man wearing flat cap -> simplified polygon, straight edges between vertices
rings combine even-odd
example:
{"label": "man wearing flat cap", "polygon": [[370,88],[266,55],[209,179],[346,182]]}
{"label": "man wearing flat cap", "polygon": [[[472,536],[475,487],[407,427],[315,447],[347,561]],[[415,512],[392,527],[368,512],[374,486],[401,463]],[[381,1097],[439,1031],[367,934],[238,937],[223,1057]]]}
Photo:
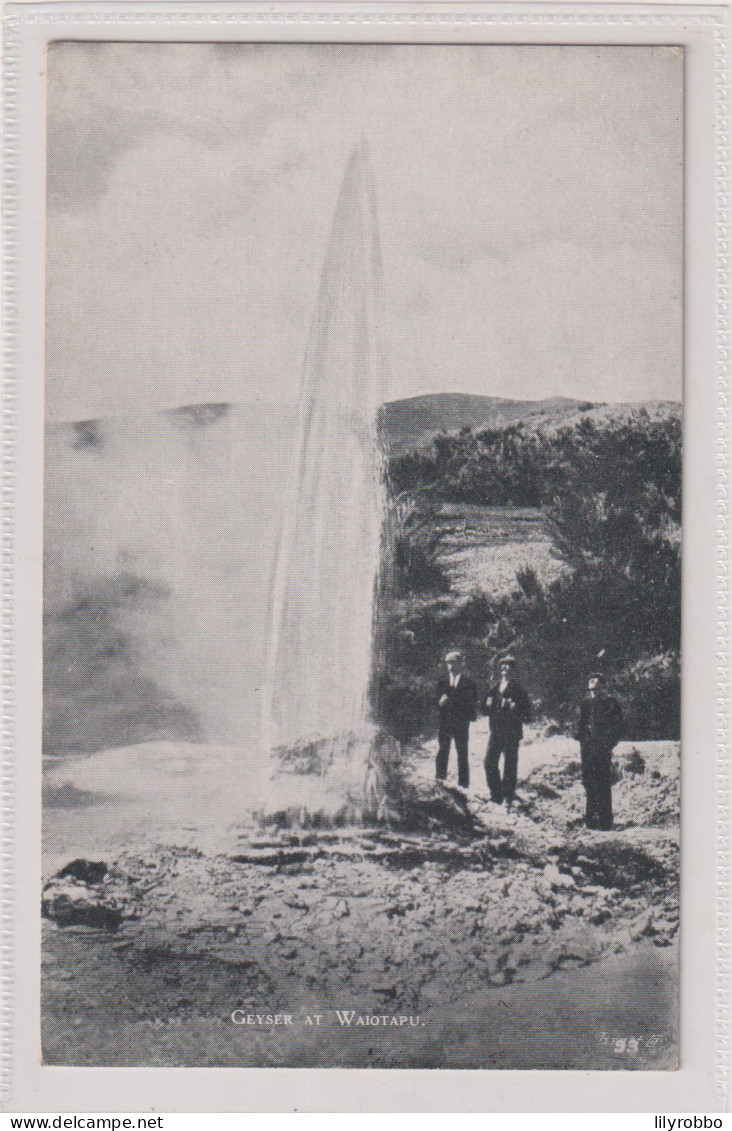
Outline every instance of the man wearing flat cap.
{"label": "man wearing flat cap", "polygon": [[589,829],[610,830],[613,826],[612,799],[612,752],[621,735],[623,722],[621,707],[617,699],[605,692],[603,672],[595,670],[588,677],[588,694],[581,704],[579,725],[577,737],[580,743],[582,778],[586,796],[585,824]]}
{"label": "man wearing flat cap", "polygon": [[477,718],[477,689],[475,683],[463,671],[464,664],[462,653],[458,651],[450,651],[445,658],[447,673],[437,684],[437,703],[439,715],[438,736],[438,751],[436,761],[436,779],[441,782],[446,779],[451,741],[455,743],[458,765],[458,782],[460,787],[467,790],[469,783],[468,741],[470,723]]}
{"label": "man wearing flat cap", "polygon": [[[517,776],[519,746],[523,733],[523,724],[530,721],[531,707],[528,694],[515,676],[516,659],[511,654],[502,656],[499,662],[500,677],[498,682],[490,688],[484,705],[490,721],[490,735],[484,764],[491,800],[498,805],[505,803],[506,809],[510,811],[515,795]],[[503,755],[503,775],[500,768],[500,756]]]}

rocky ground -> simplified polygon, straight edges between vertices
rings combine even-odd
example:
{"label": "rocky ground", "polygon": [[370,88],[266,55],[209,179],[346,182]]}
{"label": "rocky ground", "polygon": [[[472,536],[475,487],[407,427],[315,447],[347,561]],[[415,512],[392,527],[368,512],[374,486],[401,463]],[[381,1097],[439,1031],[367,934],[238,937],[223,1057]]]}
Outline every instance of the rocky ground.
{"label": "rocky ground", "polygon": [[[525,750],[518,808],[509,818],[478,790],[468,798],[431,783],[431,750],[412,754],[408,816],[371,828],[282,827],[275,816],[233,829],[214,851],[152,842],[102,860],[69,862],[44,887],[44,1057],[48,1063],[327,1064],[577,1067],[673,1066],[676,941],[678,926],[678,744],[668,743],[620,744],[614,798],[617,823],[612,834],[584,830],[576,743],[534,735]],[[249,1014],[290,1016],[293,1024],[235,1026],[230,1017],[237,1008]],[[336,1010],[378,1020],[344,1024]]]}

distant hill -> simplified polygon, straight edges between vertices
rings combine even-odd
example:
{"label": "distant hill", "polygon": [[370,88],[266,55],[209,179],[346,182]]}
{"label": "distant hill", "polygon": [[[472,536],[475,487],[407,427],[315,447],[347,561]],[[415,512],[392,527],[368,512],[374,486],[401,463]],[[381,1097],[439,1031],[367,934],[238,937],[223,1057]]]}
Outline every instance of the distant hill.
{"label": "distant hill", "polygon": [[485,396],[455,393],[441,393],[418,396],[388,403],[381,408],[381,425],[393,451],[405,450],[428,442],[441,431],[454,431],[463,428],[499,427],[520,421],[535,427],[558,426],[585,415],[598,419],[627,414],[636,409],[644,408],[653,415],[672,415],[680,412],[680,406],[674,402],[619,403],[611,404],[582,401],[559,396],[537,401],[514,400]]}

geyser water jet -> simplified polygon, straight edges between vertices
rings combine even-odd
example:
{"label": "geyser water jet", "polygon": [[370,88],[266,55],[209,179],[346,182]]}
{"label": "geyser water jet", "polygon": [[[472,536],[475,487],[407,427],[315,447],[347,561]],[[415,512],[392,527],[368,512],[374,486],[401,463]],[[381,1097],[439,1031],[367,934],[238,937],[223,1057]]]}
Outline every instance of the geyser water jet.
{"label": "geyser water jet", "polygon": [[345,738],[368,729],[375,584],[379,569],[381,531],[386,502],[382,456],[377,438],[376,412],[387,397],[387,369],[381,344],[383,280],[375,194],[366,145],[362,142],[351,154],[335,209],[315,311],[303,364],[297,427],[271,589],[268,652],[264,693],[263,744],[267,751],[315,742],[331,746],[334,754]]}

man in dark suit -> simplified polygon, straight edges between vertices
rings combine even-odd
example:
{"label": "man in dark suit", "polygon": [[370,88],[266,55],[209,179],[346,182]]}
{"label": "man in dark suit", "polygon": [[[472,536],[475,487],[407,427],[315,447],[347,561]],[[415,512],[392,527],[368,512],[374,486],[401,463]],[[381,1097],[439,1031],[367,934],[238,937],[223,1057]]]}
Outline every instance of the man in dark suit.
{"label": "man in dark suit", "polygon": [[441,782],[446,779],[451,741],[455,743],[458,765],[458,783],[461,788],[467,789],[469,785],[468,741],[470,724],[477,717],[477,689],[475,683],[464,674],[462,652],[452,651],[446,655],[447,676],[439,681],[437,689],[437,703],[439,715],[438,738],[439,745],[436,761],[436,779]]}
{"label": "man in dark suit", "polygon": [[612,801],[611,794],[612,752],[621,735],[623,722],[622,712],[617,699],[604,692],[602,672],[593,672],[588,679],[588,694],[581,704],[579,725],[577,737],[580,743],[582,778],[586,794],[586,806],[585,823],[589,829],[610,830],[613,826]]}
{"label": "man in dark suit", "polygon": [[[484,705],[490,721],[490,734],[484,766],[492,801],[497,804],[505,803],[509,812],[513,803],[516,788],[519,744],[523,735],[523,724],[530,721],[531,709],[529,698],[524,688],[515,677],[515,656],[507,655],[502,658],[499,665],[500,679],[489,691]],[[502,777],[499,764],[501,753],[504,759]]]}

